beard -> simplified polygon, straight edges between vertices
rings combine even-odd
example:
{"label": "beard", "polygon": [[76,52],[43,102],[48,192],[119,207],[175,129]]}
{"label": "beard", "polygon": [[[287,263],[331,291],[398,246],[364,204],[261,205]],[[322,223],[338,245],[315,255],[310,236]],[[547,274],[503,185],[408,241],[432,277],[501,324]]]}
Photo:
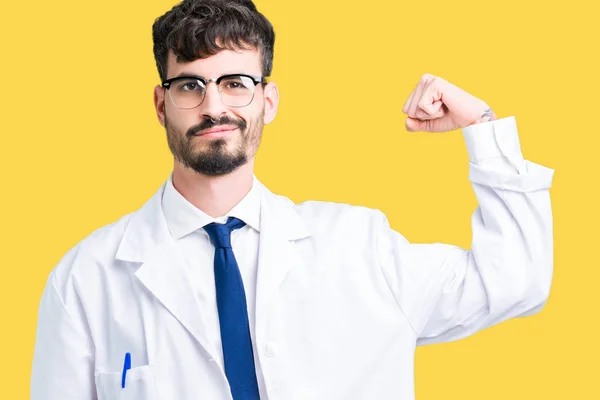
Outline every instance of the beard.
{"label": "beard", "polygon": [[[165,114],[165,126],[169,148],[175,159],[181,163],[187,168],[191,169],[200,174],[211,176],[219,176],[231,173],[248,161],[249,154],[253,155],[257,150],[261,140],[263,127],[262,111],[257,118],[247,123],[243,119],[224,116],[216,120],[205,118],[200,124],[190,127],[185,134],[178,131],[168,123],[168,119]],[[194,139],[196,134],[202,131],[220,125],[232,125],[237,127],[239,131],[239,138],[232,135],[226,139],[222,138],[206,140],[202,145],[198,145]],[[234,148],[229,150],[227,140],[236,141]],[[200,149],[194,148],[202,146]]]}

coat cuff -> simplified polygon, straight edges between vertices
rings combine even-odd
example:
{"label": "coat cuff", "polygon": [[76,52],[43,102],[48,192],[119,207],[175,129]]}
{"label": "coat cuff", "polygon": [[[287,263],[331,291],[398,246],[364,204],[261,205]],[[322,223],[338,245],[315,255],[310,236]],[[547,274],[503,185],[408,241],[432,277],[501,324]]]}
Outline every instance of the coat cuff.
{"label": "coat cuff", "polygon": [[526,171],[519,138],[515,116],[511,116],[492,121],[475,124],[462,129],[463,136],[466,144],[470,162],[476,165],[485,165],[487,161],[501,159],[513,166],[520,175]]}

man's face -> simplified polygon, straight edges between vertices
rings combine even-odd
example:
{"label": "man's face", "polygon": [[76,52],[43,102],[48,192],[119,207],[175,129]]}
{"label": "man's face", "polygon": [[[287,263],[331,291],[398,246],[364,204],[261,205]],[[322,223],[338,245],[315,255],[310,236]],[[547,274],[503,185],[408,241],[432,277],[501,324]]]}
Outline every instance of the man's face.
{"label": "man's face", "polygon": [[[160,86],[155,87],[155,104],[159,120],[166,130],[169,147],[176,161],[200,174],[214,176],[230,173],[253,158],[259,146],[264,124],[272,121],[275,115],[278,101],[277,89],[274,83],[270,83],[265,87],[261,84],[256,85],[253,101],[245,107],[230,107],[222,102],[216,82],[210,82],[206,87],[206,93],[203,101],[197,108],[183,109],[175,107],[168,92]],[[213,56],[188,62],[177,63],[175,55],[170,51],[167,69],[167,79],[183,75],[199,76],[208,79],[215,79],[223,75],[235,73],[261,76],[261,59],[258,50],[236,52],[228,50],[224,50]]]}

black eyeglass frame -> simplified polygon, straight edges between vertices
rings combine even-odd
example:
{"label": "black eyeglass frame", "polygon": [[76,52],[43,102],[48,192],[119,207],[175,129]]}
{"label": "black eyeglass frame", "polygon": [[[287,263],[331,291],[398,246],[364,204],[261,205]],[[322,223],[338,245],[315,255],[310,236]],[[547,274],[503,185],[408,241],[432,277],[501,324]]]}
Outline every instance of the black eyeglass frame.
{"label": "black eyeglass frame", "polygon": [[[179,80],[190,79],[195,79],[201,81],[206,88],[209,82],[215,82],[217,87],[223,79],[235,77],[245,77],[251,79],[255,86],[261,83],[265,84],[268,83],[266,77],[246,74],[227,74],[216,78],[207,79],[203,77],[193,75],[189,75],[179,76],[165,80],[161,84],[162,87],[167,90],[171,87],[172,83]],[[250,104],[253,100],[255,92],[252,93],[252,98],[246,105],[242,106],[228,106],[230,107],[239,108],[244,107]],[[201,105],[204,100],[206,96],[204,96],[201,102],[196,106],[191,108],[181,108],[182,109],[192,109],[197,107]],[[176,106],[174,107],[180,108]]]}

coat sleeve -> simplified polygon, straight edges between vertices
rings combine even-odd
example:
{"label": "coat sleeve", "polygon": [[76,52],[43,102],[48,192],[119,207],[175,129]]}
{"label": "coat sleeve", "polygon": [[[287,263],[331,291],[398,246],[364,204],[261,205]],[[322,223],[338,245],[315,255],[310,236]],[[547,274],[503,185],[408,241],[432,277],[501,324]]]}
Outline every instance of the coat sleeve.
{"label": "coat sleeve", "polygon": [[[65,302],[57,288],[55,269],[49,276],[41,298],[38,315],[37,328],[30,386],[30,400],[97,400],[94,377],[94,351],[92,342],[83,312],[74,296],[69,295],[69,301]],[[71,250],[62,260],[59,268],[72,261],[75,251]]]}
{"label": "coat sleeve", "polygon": [[380,212],[376,230],[377,254],[384,275],[402,311],[415,331],[418,345],[457,340],[511,318],[536,314],[545,305],[549,296],[553,272],[553,233],[550,191],[554,170],[523,159],[514,116],[476,125],[463,129],[469,156],[469,176],[478,204],[471,218],[472,244],[470,250],[443,243],[412,244],[403,236],[391,228],[385,215]]}

